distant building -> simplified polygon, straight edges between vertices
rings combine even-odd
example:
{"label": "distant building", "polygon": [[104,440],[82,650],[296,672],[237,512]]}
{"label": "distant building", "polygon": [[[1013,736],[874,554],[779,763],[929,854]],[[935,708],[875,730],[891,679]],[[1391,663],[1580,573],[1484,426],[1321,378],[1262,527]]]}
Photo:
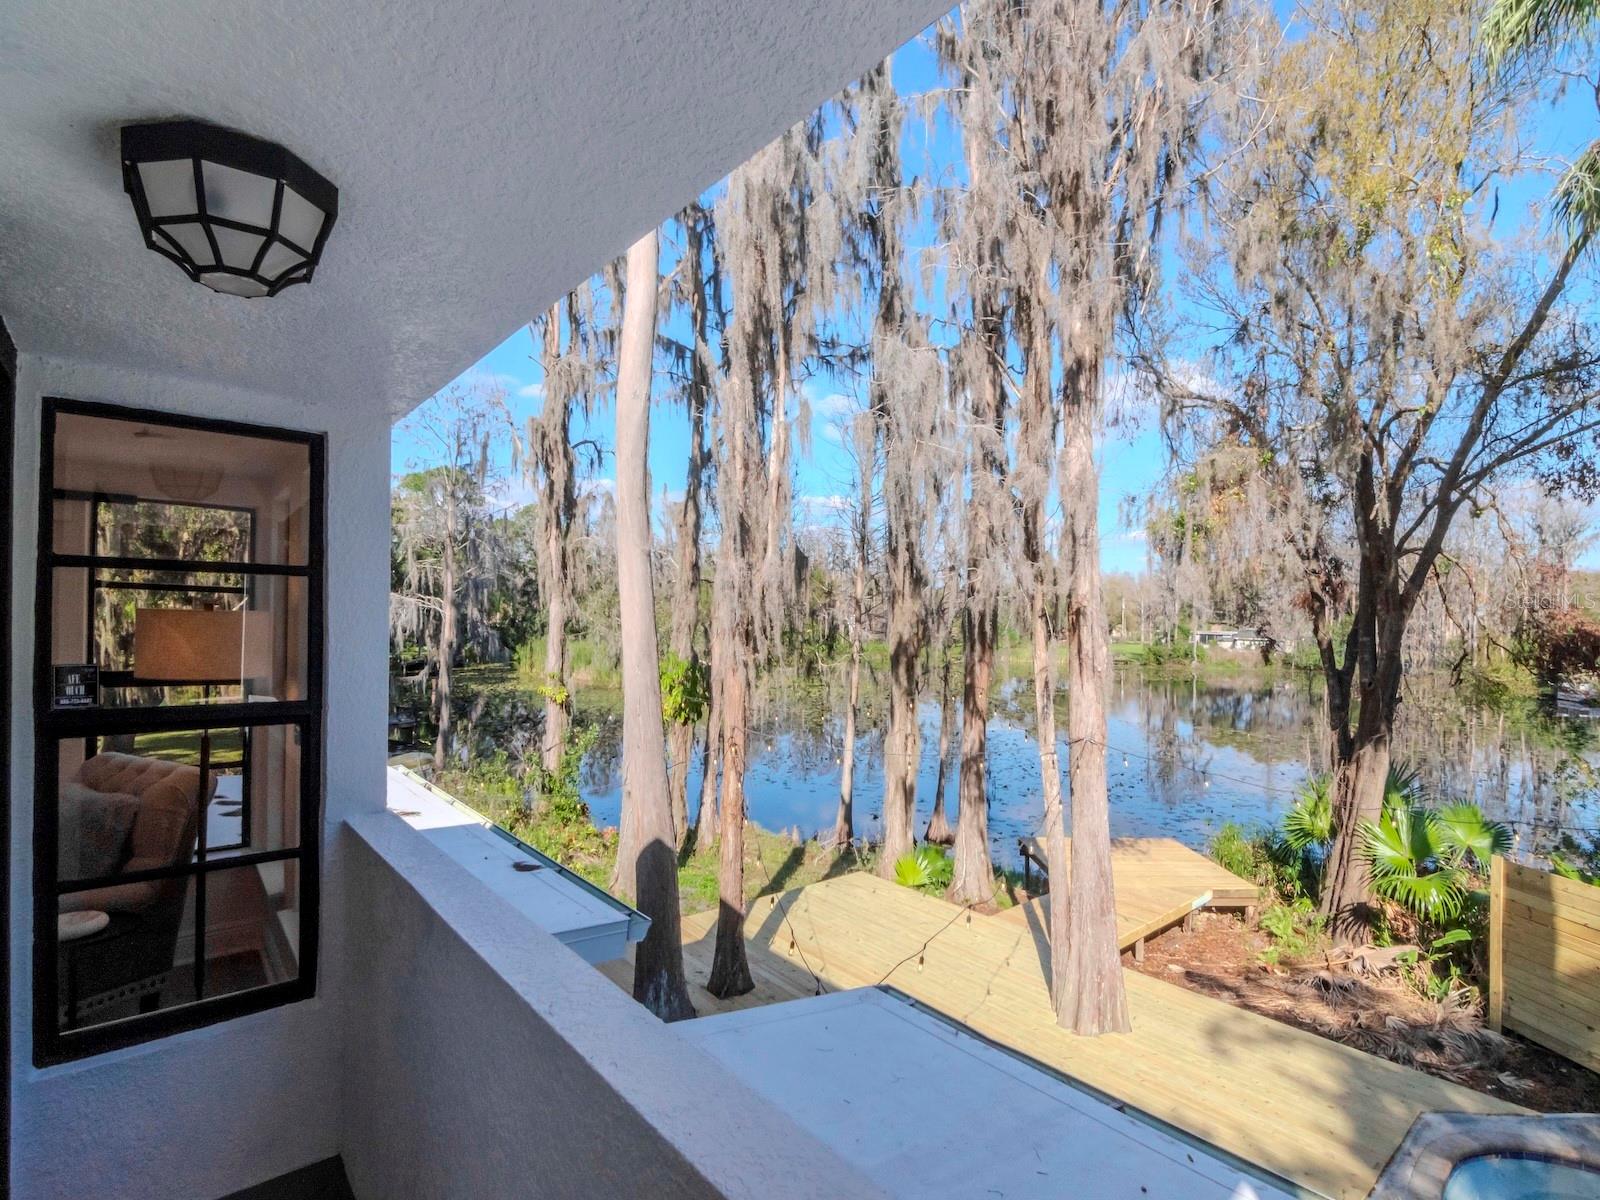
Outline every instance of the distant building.
{"label": "distant building", "polygon": [[1191,644],[1233,650],[1262,650],[1271,651],[1277,647],[1276,641],[1262,629],[1232,628],[1218,628],[1194,631],[1191,635]]}

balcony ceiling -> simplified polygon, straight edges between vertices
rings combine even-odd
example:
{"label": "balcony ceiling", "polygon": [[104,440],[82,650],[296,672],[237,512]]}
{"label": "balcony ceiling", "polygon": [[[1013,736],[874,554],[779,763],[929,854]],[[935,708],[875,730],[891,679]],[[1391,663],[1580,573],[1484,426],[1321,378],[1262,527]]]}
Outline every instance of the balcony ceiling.
{"label": "balcony ceiling", "polygon": [[[950,0],[280,0],[245,3],[13,0],[0,31],[0,311],[21,350],[181,374],[398,416],[420,402],[553,300],[946,10]],[[315,280],[269,299],[245,300],[211,292],[144,247],[119,176],[118,131],[125,122],[183,116],[204,119],[283,143],[339,186],[340,213]]]}

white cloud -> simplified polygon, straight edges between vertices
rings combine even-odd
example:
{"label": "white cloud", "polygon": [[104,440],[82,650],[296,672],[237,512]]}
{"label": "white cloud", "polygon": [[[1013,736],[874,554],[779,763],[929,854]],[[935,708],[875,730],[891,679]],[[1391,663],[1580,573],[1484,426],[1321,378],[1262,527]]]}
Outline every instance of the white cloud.
{"label": "white cloud", "polygon": [[459,381],[466,387],[478,387],[510,393],[522,387],[522,381],[517,377],[508,373],[488,371],[475,367],[464,374]]}
{"label": "white cloud", "polygon": [[839,512],[846,511],[850,505],[850,499],[843,495],[831,494],[829,495],[802,495],[797,498],[797,502],[801,507],[813,512]]}
{"label": "white cloud", "polygon": [[855,397],[843,393],[833,392],[812,400],[811,404],[813,412],[817,417],[832,420],[838,420],[854,414],[860,407]]}
{"label": "white cloud", "polygon": [[576,489],[579,494],[586,497],[600,495],[615,495],[616,481],[607,477],[590,476],[577,481]]}
{"label": "white cloud", "polygon": [[490,492],[491,505],[495,508],[509,513],[535,502],[534,488],[523,473],[519,472],[503,479]]}
{"label": "white cloud", "polygon": [[540,382],[534,382],[519,387],[516,393],[519,397],[535,399],[542,399],[544,395],[544,385]]}

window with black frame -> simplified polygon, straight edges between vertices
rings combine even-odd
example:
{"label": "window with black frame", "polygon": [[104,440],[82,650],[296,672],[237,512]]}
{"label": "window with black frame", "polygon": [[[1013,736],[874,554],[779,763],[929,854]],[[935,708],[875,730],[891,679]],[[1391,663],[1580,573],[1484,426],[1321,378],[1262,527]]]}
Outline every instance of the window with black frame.
{"label": "window with black frame", "polygon": [[323,443],[319,436],[51,399],[44,410],[38,605],[36,863],[36,1058],[43,1063],[73,1057],[310,995],[314,978],[322,717]]}

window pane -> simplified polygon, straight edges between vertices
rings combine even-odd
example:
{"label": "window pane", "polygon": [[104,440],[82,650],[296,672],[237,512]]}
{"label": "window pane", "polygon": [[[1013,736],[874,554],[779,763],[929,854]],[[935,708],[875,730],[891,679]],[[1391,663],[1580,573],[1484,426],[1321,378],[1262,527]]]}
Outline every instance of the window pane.
{"label": "window pane", "polygon": [[[64,739],[57,744],[57,916],[59,1017],[80,1025],[192,1001],[198,986],[209,996],[293,976],[298,954],[298,863],[290,860],[197,872],[201,863],[297,847],[301,816],[299,726],[151,732],[94,739]],[[169,875],[117,882],[117,876],[166,871]],[[202,751],[207,802],[200,806]],[[196,940],[205,965],[195,975]],[[204,936],[194,936],[198,918]]]}
{"label": "window pane", "polygon": [[102,498],[96,509],[95,547],[76,551],[106,556],[232,562],[253,561],[254,526],[250,510],[181,505],[168,502]]}
{"label": "window pane", "polygon": [[57,416],[54,452],[55,513],[52,548],[59,553],[226,562],[225,554],[239,554],[238,561],[305,566],[309,533],[310,455],[305,443],[77,414]]}
{"label": "window pane", "polygon": [[145,707],[195,703],[291,701],[307,699],[308,633],[308,581],[299,577],[75,567],[57,567],[53,572],[52,664],[63,669],[91,665],[98,667],[97,692],[70,707]]}
{"label": "window pane", "polygon": [[[301,821],[301,733],[298,725],[268,725],[225,729],[164,731],[64,739],[57,746],[58,879],[62,885],[152,870],[186,870],[198,862],[236,854],[297,848]],[[117,883],[100,893],[78,896],[67,907],[125,907],[143,902],[144,894]],[[204,828],[199,823],[197,808],[203,759],[207,794]]]}
{"label": "window pane", "polygon": [[[298,726],[272,725],[211,730],[206,768],[210,797],[207,807],[204,854],[208,860],[232,854],[298,847],[301,812],[301,738]],[[201,735],[194,731],[133,734],[130,751],[138,756],[199,767]]]}
{"label": "window pane", "polygon": [[299,973],[299,863],[289,860],[214,871],[174,881],[160,899],[143,910],[63,918],[57,942],[57,1014],[59,1029],[83,1028],[291,980]]}

